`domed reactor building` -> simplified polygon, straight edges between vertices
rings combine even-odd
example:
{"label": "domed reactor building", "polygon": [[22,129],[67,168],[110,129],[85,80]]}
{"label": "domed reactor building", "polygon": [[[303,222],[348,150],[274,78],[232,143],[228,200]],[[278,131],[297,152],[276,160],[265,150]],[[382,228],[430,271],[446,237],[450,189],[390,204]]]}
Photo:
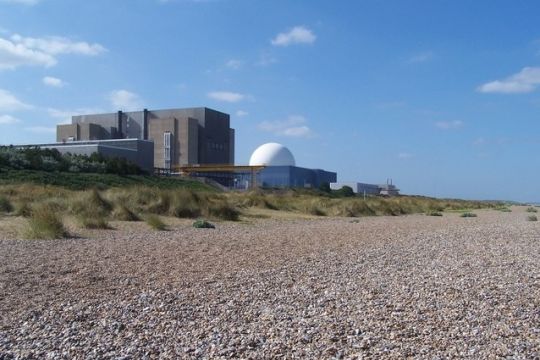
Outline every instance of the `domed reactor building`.
{"label": "domed reactor building", "polygon": [[277,143],[267,143],[258,147],[252,154],[249,162],[249,166],[264,166],[264,168],[257,173],[257,182],[259,186],[266,187],[294,187],[317,188],[323,183],[333,183],[337,181],[337,173],[318,169],[311,169],[296,166],[296,161],[291,151],[286,147]]}

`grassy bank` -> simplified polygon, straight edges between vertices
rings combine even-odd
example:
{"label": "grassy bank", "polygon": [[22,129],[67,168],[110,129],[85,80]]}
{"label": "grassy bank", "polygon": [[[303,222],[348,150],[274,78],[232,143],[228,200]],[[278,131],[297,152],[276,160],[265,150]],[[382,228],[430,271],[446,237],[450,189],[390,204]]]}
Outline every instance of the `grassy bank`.
{"label": "grassy bank", "polygon": [[214,191],[216,190],[198,181],[173,178],[158,177],[142,175],[124,175],[88,173],[58,172],[50,172],[34,170],[24,170],[0,169],[0,185],[24,184],[25,183],[39,185],[49,185],[74,190],[83,190],[93,188],[104,190],[105,189],[117,187],[130,187],[137,186],[156,187],[162,189],[190,189],[196,191]]}

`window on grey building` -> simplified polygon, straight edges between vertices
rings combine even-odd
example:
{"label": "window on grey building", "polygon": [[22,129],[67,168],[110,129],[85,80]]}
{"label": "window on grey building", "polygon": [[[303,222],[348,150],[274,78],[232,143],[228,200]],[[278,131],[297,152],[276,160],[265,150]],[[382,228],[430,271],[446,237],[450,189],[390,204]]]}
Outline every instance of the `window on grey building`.
{"label": "window on grey building", "polygon": [[171,140],[172,134],[169,132],[165,132],[164,135],[164,142],[163,140],[164,148],[164,167],[168,169],[172,168],[171,167],[171,160],[172,156],[171,145]]}

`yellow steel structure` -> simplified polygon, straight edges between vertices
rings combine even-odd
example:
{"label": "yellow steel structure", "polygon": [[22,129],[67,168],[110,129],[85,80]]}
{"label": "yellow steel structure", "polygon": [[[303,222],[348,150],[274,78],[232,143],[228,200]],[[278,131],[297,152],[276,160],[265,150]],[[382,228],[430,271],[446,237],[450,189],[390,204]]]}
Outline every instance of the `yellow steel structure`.
{"label": "yellow steel structure", "polygon": [[185,165],[175,166],[171,169],[174,171],[180,173],[180,175],[186,175],[188,176],[192,173],[211,173],[228,172],[232,173],[239,172],[249,172],[251,176],[250,187],[253,188],[257,187],[257,173],[266,167],[262,165],[260,166],[252,166],[244,165],[240,166],[232,165],[221,164],[209,165],[205,164],[203,165]]}

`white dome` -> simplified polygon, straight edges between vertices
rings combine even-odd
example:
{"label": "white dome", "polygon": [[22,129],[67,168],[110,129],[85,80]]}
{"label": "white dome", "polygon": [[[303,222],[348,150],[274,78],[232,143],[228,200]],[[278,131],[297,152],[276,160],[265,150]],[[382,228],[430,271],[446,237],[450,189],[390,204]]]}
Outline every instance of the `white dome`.
{"label": "white dome", "polygon": [[280,144],[276,143],[267,143],[257,148],[252,154],[249,163],[250,166],[257,166],[261,165],[270,166],[295,166],[295,160],[293,155],[288,148]]}

